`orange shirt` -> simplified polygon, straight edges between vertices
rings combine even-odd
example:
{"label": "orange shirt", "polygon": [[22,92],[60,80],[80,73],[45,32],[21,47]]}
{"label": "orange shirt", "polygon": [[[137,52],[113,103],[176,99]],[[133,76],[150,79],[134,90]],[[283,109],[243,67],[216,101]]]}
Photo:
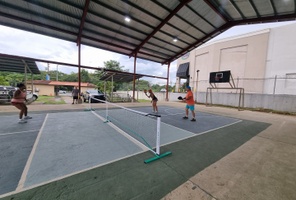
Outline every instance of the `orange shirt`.
{"label": "orange shirt", "polygon": [[189,105],[194,105],[195,104],[193,94],[191,90],[189,90],[188,92],[187,90],[186,99],[186,103]]}

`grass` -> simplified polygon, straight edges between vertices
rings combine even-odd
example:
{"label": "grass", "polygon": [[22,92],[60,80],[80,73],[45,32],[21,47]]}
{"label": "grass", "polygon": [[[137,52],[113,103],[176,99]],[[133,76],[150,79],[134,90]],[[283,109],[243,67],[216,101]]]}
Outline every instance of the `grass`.
{"label": "grass", "polygon": [[66,104],[66,102],[62,99],[60,97],[44,96],[39,96],[37,100],[35,101],[44,104]]}

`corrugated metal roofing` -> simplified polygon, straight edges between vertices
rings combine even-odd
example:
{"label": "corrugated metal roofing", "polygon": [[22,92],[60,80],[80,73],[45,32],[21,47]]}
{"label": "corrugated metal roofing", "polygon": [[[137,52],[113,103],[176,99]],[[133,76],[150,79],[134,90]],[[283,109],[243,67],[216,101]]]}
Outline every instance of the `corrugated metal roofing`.
{"label": "corrugated metal roofing", "polygon": [[[38,0],[0,0],[0,24],[69,41],[131,56],[166,64],[173,61],[226,30],[236,25],[292,20],[296,20],[296,11],[295,0],[181,0],[94,0],[62,0],[58,1]],[[132,20],[128,23],[124,19],[127,15]],[[172,41],[176,38],[177,42]]]}
{"label": "corrugated metal roofing", "polygon": [[[134,74],[128,73],[116,72],[112,72],[104,71],[104,72],[103,76],[99,79],[105,81],[109,81],[114,80],[114,82],[118,82],[122,83],[125,82],[129,82],[133,81],[134,75]],[[135,78],[135,79],[139,79],[143,77],[144,75],[139,74],[135,74]]]}
{"label": "corrugated metal roofing", "polygon": [[[73,82],[59,81],[43,80],[33,80],[33,84],[38,85],[45,85],[62,86],[71,86],[75,87],[76,85],[78,88],[78,82]],[[81,82],[81,87],[88,87],[95,88],[96,86],[96,85],[89,83],[87,83]],[[31,81],[27,81],[28,84],[31,84]]]}
{"label": "corrugated metal roofing", "polygon": [[38,74],[40,74],[40,72],[35,62],[35,61],[27,59],[16,58],[2,57],[0,55],[0,71],[14,72],[21,73],[25,73],[25,66],[27,66],[27,73]]}

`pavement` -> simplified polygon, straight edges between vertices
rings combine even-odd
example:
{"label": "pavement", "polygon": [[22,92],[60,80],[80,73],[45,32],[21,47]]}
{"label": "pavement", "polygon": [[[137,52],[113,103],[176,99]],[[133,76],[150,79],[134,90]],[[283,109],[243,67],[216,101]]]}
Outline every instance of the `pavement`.
{"label": "pavement", "polygon": [[[295,179],[296,175],[296,117],[294,116],[276,114],[251,111],[240,111],[231,108],[215,107],[207,107],[203,105],[196,105],[196,110],[202,112],[245,120],[245,129],[253,128],[249,122],[252,121],[269,124],[266,128],[258,129],[259,133],[251,136],[244,142],[240,145],[232,149],[227,153],[222,155],[216,160],[203,168],[197,163],[192,163],[188,162],[188,166],[182,166],[182,159],[186,160],[188,155],[183,154],[178,163],[179,172],[174,168],[175,172],[180,175],[178,181],[170,180],[175,185],[170,185],[171,190],[165,190],[159,195],[153,194],[153,183],[141,193],[141,195],[134,199],[160,199],[159,196],[164,200],[200,200],[198,199],[213,200],[219,199],[228,200],[247,200],[251,199],[258,200],[263,200],[267,199],[276,200],[289,200],[296,199],[296,183]],[[61,110],[81,110],[89,108],[87,104],[71,104],[71,99],[67,99],[67,104],[61,105],[44,105],[32,104],[28,106],[30,112],[53,112]],[[59,186],[63,183],[63,188],[70,188],[67,192],[61,193],[53,198],[42,198],[45,199],[70,199],[70,193],[77,195],[77,191],[73,190],[73,182],[66,184],[67,180],[55,183],[50,186],[51,190],[58,190]],[[158,187],[162,187],[161,180],[166,184],[164,179],[172,179],[172,177],[178,177],[161,170],[169,166],[174,166],[168,164],[173,156],[165,162],[155,162],[154,167],[161,165],[161,167],[157,168],[164,177],[159,177]],[[27,195],[25,199],[37,199],[38,193],[46,192],[45,187],[23,193]],[[8,114],[18,113],[18,110],[12,106],[8,105],[6,106],[0,106],[0,114]],[[169,106],[177,108],[184,108],[184,104],[177,102],[158,102],[158,106]],[[202,148],[203,143],[198,143],[201,141],[195,141],[197,149],[191,148],[192,152],[192,156],[201,156],[195,153],[207,150]],[[220,149],[227,148],[230,141],[224,144],[221,138],[216,138],[213,142],[216,146],[221,145]],[[240,135],[239,127],[234,127],[233,132],[229,127],[226,133],[232,133],[231,139],[236,140],[236,135]],[[132,107],[145,106],[151,106],[151,103],[125,103],[124,106]],[[12,194],[0,199],[24,199],[22,194]],[[113,191],[114,196],[110,196],[103,199],[130,199],[128,198],[120,197],[119,193]],[[189,173],[185,175],[182,172],[182,168],[192,168],[191,172],[197,171],[193,174]],[[103,185],[91,189],[85,194],[100,192],[97,188]],[[117,168],[113,165],[109,166],[117,171],[123,170],[125,166],[122,163],[121,168]],[[79,187],[88,188],[90,182],[83,182]],[[95,107],[99,108],[105,105],[96,103]],[[178,144],[174,144],[171,148],[181,148]],[[109,179],[109,181],[121,181],[117,175],[117,179]],[[108,185],[107,189],[112,193],[112,186]],[[207,162],[207,155],[200,162]],[[129,163],[132,167],[133,159],[132,158]],[[117,191],[121,191],[122,188],[116,187]],[[84,199],[97,199],[89,197]],[[146,170],[152,170],[148,166]],[[107,176],[105,170],[103,176]],[[150,180],[147,176],[146,182]],[[187,140],[186,145],[190,145]],[[200,167],[200,170],[194,169]],[[139,165],[137,161],[135,165]]]}

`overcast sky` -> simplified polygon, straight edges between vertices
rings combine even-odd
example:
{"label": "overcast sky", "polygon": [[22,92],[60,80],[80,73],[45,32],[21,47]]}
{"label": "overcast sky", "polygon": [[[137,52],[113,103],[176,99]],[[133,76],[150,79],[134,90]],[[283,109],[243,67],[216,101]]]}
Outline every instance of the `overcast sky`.
{"label": "overcast sky", "polygon": [[[68,63],[78,64],[78,49],[75,43],[73,43],[45,36],[19,30],[3,26],[0,25],[0,52],[6,54],[22,56]],[[133,72],[133,66],[134,59],[126,56],[82,45],[81,50],[81,65],[96,67],[104,67],[104,61],[115,60],[121,63],[119,64],[130,71],[128,72]],[[254,25],[247,25],[234,27],[212,39],[211,41],[255,31],[283,25],[296,22],[279,22],[277,23],[273,23]],[[167,65],[163,65],[153,62],[140,59],[137,59],[137,69],[136,73],[153,75],[163,77],[167,77]],[[178,61],[171,62],[170,72],[170,82],[174,83],[176,78],[177,62]],[[78,69],[73,67],[58,66],[58,70],[68,74],[72,72],[77,73]],[[156,79],[144,79],[156,84],[166,84],[166,80]],[[40,70],[44,70],[47,65],[46,63],[37,63]],[[58,65],[50,64],[50,70],[56,70]]]}

